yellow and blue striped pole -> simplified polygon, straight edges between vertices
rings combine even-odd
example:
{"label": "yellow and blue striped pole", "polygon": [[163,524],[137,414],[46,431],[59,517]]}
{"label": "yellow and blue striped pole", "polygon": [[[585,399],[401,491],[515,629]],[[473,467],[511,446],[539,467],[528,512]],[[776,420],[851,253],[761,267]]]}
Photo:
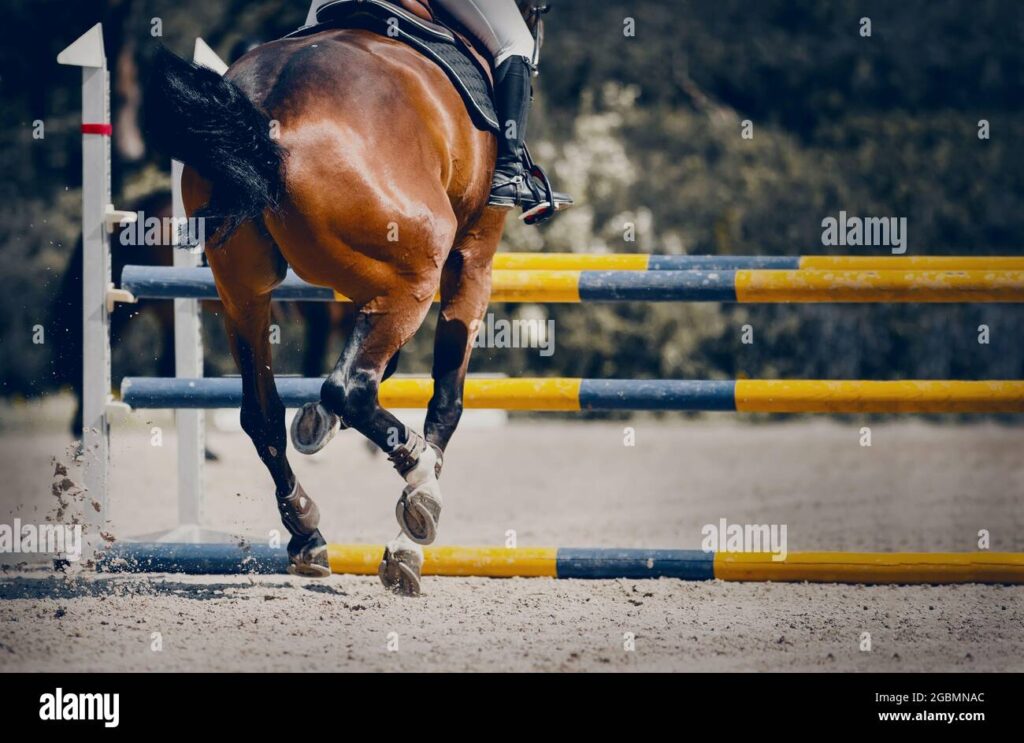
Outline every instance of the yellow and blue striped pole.
{"label": "yellow and blue striped pole", "polygon": [[[794,552],[779,560],[771,553],[714,553],[697,550],[527,547],[521,548],[441,546],[424,548],[423,575],[473,577],[542,577],[566,579],[654,579],[804,582],[863,584],[938,584],[967,583],[1024,584],[1024,554],[991,552],[955,553],[898,553]],[[144,543],[114,543],[96,563],[101,572],[144,572],[206,574],[285,573],[289,562],[284,549],[259,545]],[[336,574],[376,575],[385,545],[363,544],[327,546],[331,571]]]}
{"label": "yellow and blue striped pole", "polygon": [[[494,270],[491,302],[573,303],[588,302],[629,302],[818,303],[877,303],[1024,302],[1024,271],[972,270],[749,270],[629,271],[521,270]],[[126,266],[122,274],[121,287],[139,299],[216,299],[218,295],[210,268]],[[311,286],[290,272],[272,296],[278,300],[319,301],[346,301],[344,297],[328,288]]]}
{"label": "yellow and blue striped pole", "polygon": [[[470,379],[465,382],[464,401],[465,408],[547,412],[608,411],[687,411],[769,413],[1024,413],[1024,381],[1002,380],[978,381],[933,380],[875,381],[845,380],[597,380],[572,378]],[[121,388],[121,400],[134,409],[238,408],[242,401],[242,386],[239,378],[124,378]],[[380,403],[387,408],[425,408],[432,395],[433,381],[427,378],[392,378],[381,384]],[[319,399],[323,378],[277,378],[277,389],[286,407],[294,408]]]}
{"label": "yellow and blue striped pole", "polygon": [[776,270],[831,270],[850,271],[873,270],[956,271],[989,271],[1024,270],[1024,256],[732,256],[710,255],[657,255],[622,253],[597,254],[589,253],[497,253],[493,266],[495,270],[652,271],[767,269]]}

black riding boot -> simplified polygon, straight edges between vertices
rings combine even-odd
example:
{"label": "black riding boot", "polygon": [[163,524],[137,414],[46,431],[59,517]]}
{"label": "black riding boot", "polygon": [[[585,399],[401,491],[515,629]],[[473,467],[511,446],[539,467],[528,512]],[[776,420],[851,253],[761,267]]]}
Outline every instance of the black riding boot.
{"label": "black riding boot", "polygon": [[501,130],[498,134],[498,151],[489,204],[501,207],[519,206],[523,209],[524,217],[549,210],[554,200],[554,210],[571,205],[573,200],[565,194],[551,193],[553,200],[549,201],[547,191],[540,186],[524,166],[525,157],[524,144],[531,100],[531,64],[525,57],[513,56],[504,61],[495,71],[495,98]]}

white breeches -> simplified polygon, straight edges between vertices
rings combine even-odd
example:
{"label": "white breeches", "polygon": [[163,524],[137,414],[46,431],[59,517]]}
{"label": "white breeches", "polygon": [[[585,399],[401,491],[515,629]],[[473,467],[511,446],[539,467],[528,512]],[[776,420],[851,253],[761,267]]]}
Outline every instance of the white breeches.
{"label": "white breeches", "polygon": [[504,60],[512,56],[521,56],[532,60],[534,49],[534,39],[514,0],[432,0],[464,26],[466,30],[484,44],[492,56],[494,67],[498,67]]}

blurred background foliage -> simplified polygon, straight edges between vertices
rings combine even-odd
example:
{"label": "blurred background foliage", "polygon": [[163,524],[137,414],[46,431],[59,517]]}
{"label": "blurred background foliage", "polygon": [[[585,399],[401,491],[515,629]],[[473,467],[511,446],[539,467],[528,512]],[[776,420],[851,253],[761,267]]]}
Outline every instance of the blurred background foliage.
{"label": "blurred background foliage", "polygon": [[[580,205],[539,230],[511,220],[503,249],[539,251],[787,254],[852,251],[821,246],[821,219],[838,214],[907,217],[910,254],[1021,254],[1024,243],[1024,118],[1024,4],[1014,0],[902,0],[635,0],[553,0],[530,134],[536,156]],[[97,21],[103,21],[115,95],[114,202],[123,207],[170,185],[166,161],[146,150],[135,116],[149,58],[160,41],[186,56],[200,34],[227,60],[246,39],[273,39],[301,25],[308,7],[306,0],[34,0],[6,3],[0,43],[2,99],[0,210],[0,395],[41,395],[65,383],[55,366],[56,350],[81,316],[49,310],[78,238],[80,207],[79,71],[55,64],[56,53]],[[478,349],[474,371],[605,377],[1024,378],[1024,310],[996,305],[743,306],[638,304],[493,308],[499,316],[554,317],[558,350],[549,358],[528,350]],[[156,374],[161,340],[153,318],[133,307],[118,308],[134,317],[115,345],[115,374]],[[295,312],[282,310],[278,371],[297,372],[304,339]],[[233,373],[217,317],[206,316],[209,374]],[[404,353],[401,372],[428,373],[432,319]],[[46,327],[48,343],[32,344],[33,326]],[[754,326],[754,344],[740,343],[741,326]],[[991,327],[991,344],[978,344],[978,326]],[[977,138],[980,119],[990,121],[991,139]],[[45,123],[45,139],[32,139],[33,121]],[[859,35],[862,17],[871,18],[871,38]],[[741,138],[742,121],[753,122],[753,139]],[[625,19],[635,20],[635,37],[623,35]],[[344,199],[344,183],[324,184]],[[162,38],[150,35],[159,21]]]}

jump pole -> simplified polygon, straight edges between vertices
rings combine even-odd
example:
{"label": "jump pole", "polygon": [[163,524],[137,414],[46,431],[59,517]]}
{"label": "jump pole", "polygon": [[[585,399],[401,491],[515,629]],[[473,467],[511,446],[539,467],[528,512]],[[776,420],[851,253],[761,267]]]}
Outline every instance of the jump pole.
{"label": "jump pole", "polygon": [[[564,378],[467,379],[464,391],[465,408],[548,412],[615,411],[695,411],[714,412],[855,414],[1024,413],[1024,381],[997,380],[981,381],[912,380],[897,381],[815,380],[610,380]],[[243,397],[240,378],[208,379],[124,378],[121,389],[122,402],[134,409],[185,409],[239,408]],[[433,383],[430,378],[395,378],[385,381],[380,388],[380,403],[387,408],[425,408],[432,395]],[[280,377],[275,381],[283,404],[290,409],[319,400],[323,378]]]}
{"label": "jump pole", "polygon": [[[1024,271],[858,271],[745,269],[741,270],[622,271],[494,270],[491,302],[573,303],[642,301],[647,302],[798,303],[954,303],[973,302],[1024,303]],[[182,268],[126,265],[121,276],[121,288],[134,298],[163,299],[177,298],[216,299],[218,294],[210,268]],[[308,284],[290,271],[272,295],[275,300],[322,301],[347,301],[345,297],[328,288]]]}
{"label": "jump pole", "polygon": [[[781,559],[770,553],[714,553],[697,550],[524,547],[520,548],[440,546],[424,548],[423,575],[490,578],[535,577],[583,579],[646,579],[669,578],[692,581],[712,580],[865,584],[944,584],[967,583],[1024,584],[1024,554],[991,552],[951,553],[888,553],[804,552],[790,553]],[[100,572],[129,572],[211,574],[286,574],[288,563],[286,550],[262,545],[214,544],[119,543],[111,546],[96,564]],[[359,544],[328,546],[329,563],[334,574],[376,575],[385,545]]]}
{"label": "jump pole", "polygon": [[762,269],[781,270],[839,270],[843,271],[882,270],[943,271],[951,270],[984,271],[1024,270],[1024,256],[731,256],[709,255],[669,255],[622,253],[497,253],[493,266],[495,270],[561,270],[634,271],[726,270]]}

